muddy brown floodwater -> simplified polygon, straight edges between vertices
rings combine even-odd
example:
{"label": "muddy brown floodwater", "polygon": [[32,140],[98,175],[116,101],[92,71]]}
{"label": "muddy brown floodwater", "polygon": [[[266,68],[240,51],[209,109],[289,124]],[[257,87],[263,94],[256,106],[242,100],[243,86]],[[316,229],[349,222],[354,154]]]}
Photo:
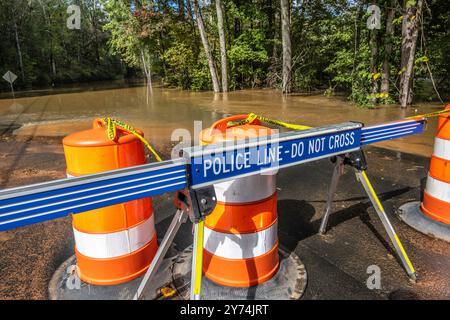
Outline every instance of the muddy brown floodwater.
{"label": "muddy brown floodwater", "polygon": [[[154,88],[152,96],[145,87],[127,88],[96,91],[90,91],[21,98],[14,101],[10,99],[0,100],[0,129],[18,129],[13,132],[19,136],[47,137],[64,136],[75,131],[89,128],[93,118],[106,116],[119,118],[141,129],[150,140],[157,144],[169,142],[174,129],[179,128],[187,129],[192,133],[194,120],[202,121],[205,127],[225,114],[254,113],[294,123],[318,126],[348,121],[361,121],[367,125],[400,119],[406,116],[440,110],[444,105],[436,103],[421,103],[402,111],[397,105],[383,106],[370,110],[356,107],[342,97],[334,97],[294,95],[283,97],[279,92],[271,90],[246,90],[214,95],[210,92],[191,92],[172,89]],[[427,132],[423,134],[381,143],[379,145],[388,148],[427,156],[431,155],[436,124],[436,119],[430,119]]]}
{"label": "muddy brown floodwater", "polygon": [[[193,120],[202,121],[203,128],[226,115],[252,112],[265,116],[290,122],[316,126],[339,123],[351,120],[360,121],[368,125],[399,119],[406,116],[440,110],[444,105],[435,103],[418,104],[404,111],[397,106],[383,106],[373,110],[360,109],[340,97],[292,95],[284,98],[279,92],[271,90],[247,90],[215,95],[210,92],[190,92],[178,90],[155,88],[151,96],[145,86],[117,89],[77,92],[0,100],[0,189],[7,188],[65,177],[65,163],[61,141],[62,137],[73,132],[90,128],[94,117],[115,117],[143,130],[147,138],[158,148],[165,159],[170,155],[172,134],[175,129],[188,129],[192,138],[194,131]],[[0,299],[48,299],[47,286],[50,278],[58,266],[74,252],[70,216],[0,233]],[[432,152],[436,119],[430,119],[428,130],[423,134],[377,144],[382,147],[429,157]],[[429,160],[423,157],[421,162],[416,159],[412,170],[408,161],[404,167],[391,169],[401,177],[401,183],[419,184],[419,177],[426,176],[425,167]],[[378,162],[383,166],[387,166],[383,157],[378,157],[372,164],[377,176],[383,177],[383,169],[377,169]],[[155,207],[159,221],[167,217],[168,209]],[[406,182],[403,172],[413,170],[418,173],[410,177],[415,183]],[[317,188],[323,191],[328,183],[328,175],[325,180],[317,180]],[[161,199],[153,203],[171,205],[172,201]],[[448,244],[438,244],[438,250],[449,250]],[[284,177],[285,184],[294,181]],[[316,178],[304,177],[308,181]],[[441,279],[437,279],[435,283],[442,283]],[[389,160],[393,165],[398,162]]]}

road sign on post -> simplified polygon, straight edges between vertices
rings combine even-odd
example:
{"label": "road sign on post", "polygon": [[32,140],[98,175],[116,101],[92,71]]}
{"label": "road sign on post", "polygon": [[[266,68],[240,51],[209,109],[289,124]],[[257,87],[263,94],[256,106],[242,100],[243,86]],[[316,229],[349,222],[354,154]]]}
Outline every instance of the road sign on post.
{"label": "road sign on post", "polygon": [[8,71],[3,75],[3,79],[10,83],[12,93],[13,97],[14,100],[15,98],[13,84],[17,78],[17,75],[16,75],[10,71]]}

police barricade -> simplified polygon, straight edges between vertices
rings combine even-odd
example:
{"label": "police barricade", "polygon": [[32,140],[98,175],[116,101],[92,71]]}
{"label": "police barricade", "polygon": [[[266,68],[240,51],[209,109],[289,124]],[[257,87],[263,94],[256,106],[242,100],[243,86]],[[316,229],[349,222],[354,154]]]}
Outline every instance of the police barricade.
{"label": "police barricade", "polygon": [[283,168],[325,158],[333,157],[336,163],[326,209],[320,230],[324,233],[331,208],[333,196],[343,164],[352,166],[376,210],[409,276],[415,280],[416,274],[365,173],[367,166],[361,148],[365,145],[424,132],[426,118],[416,118],[366,127],[362,123],[351,122],[299,131],[292,131],[274,135],[183,149],[182,157],[177,159],[66,179],[13,188],[0,191],[0,231],[3,231],[65,216],[146,197],[177,191],[176,203],[177,211],[169,228],[161,243],[155,256],[140,284],[134,298],[139,299],[161,263],[181,224],[189,217],[194,224],[194,242],[190,299],[199,299],[201,285],[204,218],[215,208],[216,199],[212,185],[218,183],[252,175],[268,173]]}

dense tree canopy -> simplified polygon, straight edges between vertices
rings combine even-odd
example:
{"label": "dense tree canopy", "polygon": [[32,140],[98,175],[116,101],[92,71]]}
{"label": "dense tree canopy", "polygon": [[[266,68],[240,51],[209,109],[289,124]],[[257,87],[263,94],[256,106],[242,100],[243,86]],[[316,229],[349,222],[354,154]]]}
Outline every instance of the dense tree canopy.
{"label": "dense tree canopy", "polygon": [[[108,43],[110,35],[102,29],[107,16],[96,0],[71,1],[53,0],[1,0],[0,5],[0,23],[2,31],[0,35],[0,73],[10,70],[19,76],[17,83],[18,88],[29,88],[39,86],[49,86],[69,82],[113,79],[122,72],[121,60],[111,55]],[[81,9],[81,30],[72,30],[67,28],[67,20],[71,15],[67,13],[68,7],[72,2],[79,5]],[[2,80],[1,88],[8,88],[7,83]]]}
{"label": "dense tree canopy", "polygon": [[[353,101],[365,106],[398,101],[408,104],[411,99],[439,99],[441,95],[449,92],[450,54],[450,6],[447,0],[172,0],[1,0],[0,5],[0,23],[3,31],[0,35],[0,72],[12,71],[19,76],[15,86],[20,89],[64,84],[63,83],[145,76],[148,81],[156,76],[163,85],[195,90],[231,90],[260,87],[280,88],[283,92],[302,91],[322,91],[329,95],[342,91]],[[81,10],[81,29],[67,29],[68,5],[78,5]],[[371,5],[379,6],[381,14],[379,28],[369,29],[366,21],[374,15]],[[0,89],[7,90],[9,85],[2,80]]]}

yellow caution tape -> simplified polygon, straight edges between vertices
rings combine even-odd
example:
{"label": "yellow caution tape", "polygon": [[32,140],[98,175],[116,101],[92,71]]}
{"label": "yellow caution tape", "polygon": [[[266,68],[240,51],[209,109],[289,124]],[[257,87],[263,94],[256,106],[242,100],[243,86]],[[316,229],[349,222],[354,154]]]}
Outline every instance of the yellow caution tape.
{"label": "yellow caution tape", "polygon": [[120,127],[127,132],[132,134],[142,141],[144,144],[154,156],[157,160],[158,161],[162,161],[161,157],[158,154],[150,144],[142,135],[138,133],[136,129],[129,125],[119,120],[111,118],[107,117],[109,118],[104,118],[100,119],[107,125],[107,133],[108,139],[112,140],[113,142],[116,138],[117,132],[116,127],[118,126]]}
{"label": "yellow caution tape", "polygon": [[170,287],[163,287],[159,290],[161,294],[164,298],[169,298],[175,295],[177,291],[174,289]]}
{"label": "yellow caution tape", "polygon": [[[265,123],[274,125],[294,130],[305,130],[313,128],[305,125],[294,124],[285,122],[280,120],[272,119],[251,113],[249,113],[246,119],[240,121],[230,122],[228,126],[234,126],[238,125],[249,124],[257,120]],[[434,112],[418,115],[411,116],[404,118],[407,119],[426,118],[438,116],[444,114],[450,114],[450,108],[441,110]]]}
{"label": "yellow caution tape", "polygon": [[234,122],[230,122],[232,126],[236,125],[249,124],[256,120],[266,123],[282,127],[294,130],[306,130],[311,128],[313,127],[305,126],[306,125],[293,124],[278,120],[268,118],[252,113],[250,113],[247,118],[241,121]]}
{"label": "yellow caution tape", "polygon": [[438,116],[444,114],[450,113],[450,108],[448,109],[446,109],[434,112],[424,114],[420,115],[416,115],[405,118],[407,119],[424,118],[426,118]]}
{"label": "yellow caution tape", "polygon": [[111,118],[104,118],[106,119],[102,119],[107,125],[107,133],[108,139],[113,140],[111,141],[115,140],[116,136],[116,125],[114,125]]}
{"label": "yellow caution tape", "polygon": [[[159,162],[163,160],[161,158],[147,140],[140,135],[133,127],[119,120],[111,118],[102,118],[102,120],[107,126],[107,135],[110,140],[115,140],[117,132],[116,131],[116,125],[139,138],[146,146]],[[294,130],[304,130],[311,129],[312,127],[304,125],[288,123],[280,120],[272,119],[251,113],[249,113],[247,118],[240,121],[230,122],[229,126],[234,126],[238,125],[249,124],[257,120],[265,123],[282,127]],[[429,113],[407,117],[404,119],[428,118],[450,113],[450,108],[447,109]]]}

